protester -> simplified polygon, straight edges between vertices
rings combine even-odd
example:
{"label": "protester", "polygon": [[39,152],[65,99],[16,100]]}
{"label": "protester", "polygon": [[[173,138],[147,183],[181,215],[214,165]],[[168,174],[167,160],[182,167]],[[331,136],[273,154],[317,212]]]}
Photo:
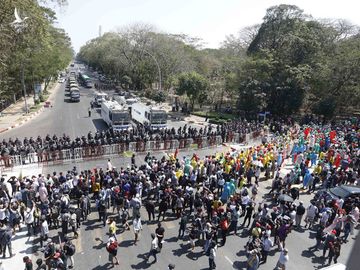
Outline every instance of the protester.
{"label": "protester", "polygon": [[156,254],[158,253],[159,246],[158,248],[158,239],[154,233],[151,234],[151,239],[152,239],[150,251],[146,258],[146,261],[148,261],[150,257],[151,256],[155,257],[154,258],[153,264],[157,262],[157,258]]}
{"label": "protester", "polygon": [[[106,243],[106,248],[109,255],[109,260],[112,264],[113,266],[118,265],[119,265],[119,262],[117,257],[118,243],[114,237],[110,237],[108,240],[107,245]],[[115,259],[115,264],[114,262]]]}

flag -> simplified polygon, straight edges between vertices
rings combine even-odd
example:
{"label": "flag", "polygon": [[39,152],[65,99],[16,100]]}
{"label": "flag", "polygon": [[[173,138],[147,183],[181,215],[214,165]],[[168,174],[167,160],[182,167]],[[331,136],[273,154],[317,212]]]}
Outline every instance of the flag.
{"label": "flag", "polygon": [[134,153],[131,151],[125,151],[123,152],[124,156],[125,157],[132,157]]}
{"label": "flag", "polygon": [[178,154],[179,150],[177,147],[174,153],[174,159],[176,159]]}

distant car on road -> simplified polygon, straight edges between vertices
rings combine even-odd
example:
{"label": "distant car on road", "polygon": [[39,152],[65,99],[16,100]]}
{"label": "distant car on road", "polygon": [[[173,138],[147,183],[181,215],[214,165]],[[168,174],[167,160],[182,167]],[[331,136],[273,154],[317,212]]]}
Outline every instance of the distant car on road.
{"label": "distant car on road", "polygon": [[64,83],[65,82],[65,78],[59,78],[58,81],[58,83]]}
{"label": "distant car on road", "polygon": [[80,102],[80,93],[78,89],[74,88],[72,90],[71,88],[70,95],[70,100],[74,102]]}
{"label": "distant car on road", "polygon": [[322,189],[318,191],[315,195],[314,200],[319,200],[320,198],[324,198],[324,200],[328,202],[328,201],[337,200],[341,198],[345,200],[345,199],[352,198],[360,198],[360,187],[351,185],[342,185],[328,189]]}

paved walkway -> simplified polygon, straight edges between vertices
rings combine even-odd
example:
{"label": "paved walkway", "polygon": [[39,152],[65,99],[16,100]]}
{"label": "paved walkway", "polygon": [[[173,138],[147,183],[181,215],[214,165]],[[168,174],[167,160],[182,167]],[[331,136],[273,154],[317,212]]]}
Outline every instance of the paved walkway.
{"label": "paved walkway", "polygon": [[[6,131],[21,125],[34,117],[40,113],[45,109],[45,103],[42,103],[38,109],[34,111],[30,111],[30,109],[34,104],[34,96],[30,96],[26,98],[28,109],[30,112],[26,114],[24,98],[19,99],[17,102],[11,105],[7,108],[1,112],[0,119],[0,133],[6,132]],[[47,101],[51,101],[53,94],[58,90],[60,85],[59,83],[55,83],[47,90],[50,94]]]}

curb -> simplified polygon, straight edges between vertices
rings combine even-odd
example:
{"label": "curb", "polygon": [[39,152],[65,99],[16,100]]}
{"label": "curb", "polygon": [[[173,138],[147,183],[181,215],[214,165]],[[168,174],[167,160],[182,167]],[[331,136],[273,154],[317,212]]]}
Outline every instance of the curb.
{"label": "curb", "polygon": [[21,125],[22,125],[36,116],[41,113],[44,109],[44,107],[41,108],[37,111],[28,115],[27,118],[21,121],[20,122],[6,128],[0,130],[0,133],[2,133],[15,128]]}
{"label": "curb", "polygon": [[[39,114],[44,111],[45,107],[47,102],[52,102],[50,101],[54,92],[54,90],[49,96],[47,100],[43,102],[43,105],[39,110],[28,115],[27,116],[24,120],[20,121],[20,122],[6,128],[4,128],[0,130],[0,134],[12,129],[13,129],[21,125],[22,125],[33,118]],[[53,88],[55,88],[59,85],[57,85]],[[48,108],[52,107],[52,105],[49,107]]]}

